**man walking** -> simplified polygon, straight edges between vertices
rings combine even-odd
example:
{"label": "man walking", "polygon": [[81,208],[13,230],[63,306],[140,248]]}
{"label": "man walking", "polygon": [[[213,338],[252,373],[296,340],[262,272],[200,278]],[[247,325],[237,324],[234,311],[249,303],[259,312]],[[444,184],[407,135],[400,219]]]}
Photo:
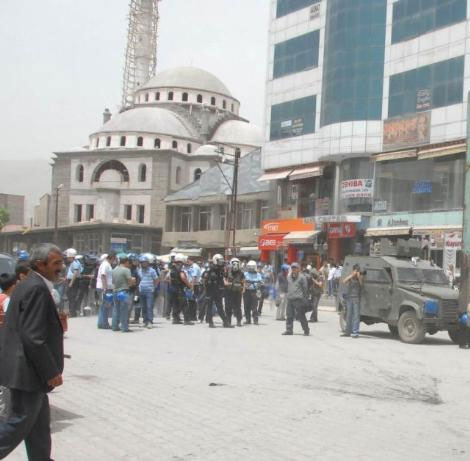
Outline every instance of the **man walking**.
{"label": "man walking", "polygon": [[98,329],[108,329],[110,328],[108,320],[109,314],[109,310],[113,305],[113,296],[112,274],[113,272],[112,265],[115,261],[116,257],[114,253],[102,255],[97,277],[96,288],[100,304],[98,315]]}
{"label": "man walking", "polygon": [[288,282],[289,266],[286,264],[282,264],[280,273],[278,274],[277,281],[277,288],[279,300],[277,302],[276,320],[286,321],[287,296],[288,286]]}
{"label": "man walking", "polygon": [[310,333],[305,313],[305,306],[308,301],[308,284],[306,278],[300,271],[300,265],[296,262],[291,264],[291,272],[288,278],[287,309],[286,330],[282,335],[293,335],[294,318],[299,320],[304,331],[304,336],[308,336]]}
{"label": "man walking", "polygon": [[66,277],[67,283],[67,296],[69,304],[69,313],[70,317],[76,317],[80,312],[78,304],[79,282],[79,278],[82,272],[82,268],[81,264],[77,258],[77,252],[74,248],[70,248],[66,250],[65,255],[67,259],[68,265]]}
{"label": "man walking", "polygon": [[312,278],[312,285],[311,289],[312,293],[312,312],[310,317],[309,322],[318,322],[318,307],[321,296],[323,292],[323,281],[319,272],[314,268],[313,268],[311,272]]}
{"label": "man walking", "polygon": [[362,287],[363,281],[359,265],[356,263],[353,267],[352,272],[349,276],[345,278],[343,282],[347,285],[347,324],[345,333],[340,336],[343,336],[356,338],[359,336],[360,316],[360,310]]}
{"label": "man walking", "polygon": [[112,280],[114,295],[114,302],[112,320],[112,331],[119,331],[119,326],[121,331],[126,333],[131,331],[128,326],[129,315],[129,311],[131,304],[131,298],[129,292],[129,288],[135,284],[135,279],[132,278],[130,269],[130,265],[127,254],[118,254],[119,264],[113,271],[112,276]]}
{"label": "man walking", "polygon": [[183,313],[184,323],[186,325],[194,325],[190,318],[189,305],[186,297],[185,290],[191,290],[191,286],[184,270],[184,256],[178,253],[174,258],[174,263],[170,272],[170,286],[173,298],[173,324],[181,324],[181,313]]}
{"label": "man walking", "polygon": [[140,280],[139,287],[139,296],[141,307],[144,326],[150,329],[153,328],[155,294],[155,290],[159,282],[158,279],[158,275],[155,269],[150,266],[150,262],[148,256],[144,255],[140,258],[141,267],[138,271],[138,276]]}
{"label": "man walking", "polygon": [[2,333],[2,345],[0,349],[0,385],[10,389],[11,399],[11,414],[7,420],[0,423],[0,460],[10,454],[24,439],[29,460],[49,461],[51,453],[50,412],[47,393],[62,384],[63,360],[63,331],[52,294],[53,284],[59,277],[63,267],[63,257],[60,249],[51,244],[41,244],[32,249],[31,264],[32,272],[25,280],[18,284],[11,298]]}

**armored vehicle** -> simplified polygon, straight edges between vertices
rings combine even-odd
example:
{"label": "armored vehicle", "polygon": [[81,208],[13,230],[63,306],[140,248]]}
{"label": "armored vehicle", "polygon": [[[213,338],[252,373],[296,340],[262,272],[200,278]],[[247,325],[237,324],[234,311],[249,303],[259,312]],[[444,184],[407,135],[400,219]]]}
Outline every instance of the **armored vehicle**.
{"label": "armored vehicle", "polygon": [[[347,257],[343,266],[342,279],[348,276],[356,263],[360,266],[363,281],[360,311],[361,321],[369,325],[376,323],[387,323],[393,336],[398,336],[405,343],[420,343],[424,340],[426,333],[433,334],[442,330],[447,331],[452,341],[457,342],[458,302],[458,292],[450,287],[448,278],[443,270],[429,261],[422,260],[415,256],[421,249],[416,245],[404,241],[393,247],[386,243],[381,246],[386,250],[371,256],[355,256]],[[340,318],[340,326],[344,332],[346,325],[347,285],[340,281],[337,299],[337,308]]]}

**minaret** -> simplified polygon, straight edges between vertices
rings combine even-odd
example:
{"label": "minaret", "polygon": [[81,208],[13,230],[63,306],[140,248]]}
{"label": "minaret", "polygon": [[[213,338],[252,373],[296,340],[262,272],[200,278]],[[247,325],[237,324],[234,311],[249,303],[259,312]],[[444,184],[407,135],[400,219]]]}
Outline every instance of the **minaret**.
{"label": "minaret", "polygon": [[157,44],[159,13],[158,8],[158,0],[131,0],[130,7],[127,46],[125,62],[123,87],[122,106],[123,110],[133,105],[135,91],[152,77],[156,73],[157,57]]}

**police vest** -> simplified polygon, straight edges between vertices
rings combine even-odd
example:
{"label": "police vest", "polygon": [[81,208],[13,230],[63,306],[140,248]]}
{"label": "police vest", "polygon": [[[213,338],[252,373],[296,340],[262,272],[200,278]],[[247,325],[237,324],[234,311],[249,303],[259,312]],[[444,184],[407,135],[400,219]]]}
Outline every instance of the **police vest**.
{"label": "police vest", "polygon": [[229,271],[227,275],[227,280],[229,284],[227,288],[232,291],[241,292],[243,287],[242,285],[243,279],[244,281],[244,276],[242,271]]}
{"label": "police vest", "polygon": [[175,290],[179,291],[183,291],[186,286],[181,279],[180,271],[175,267],[173,267],[170,272],[170,281],[171,287]]}

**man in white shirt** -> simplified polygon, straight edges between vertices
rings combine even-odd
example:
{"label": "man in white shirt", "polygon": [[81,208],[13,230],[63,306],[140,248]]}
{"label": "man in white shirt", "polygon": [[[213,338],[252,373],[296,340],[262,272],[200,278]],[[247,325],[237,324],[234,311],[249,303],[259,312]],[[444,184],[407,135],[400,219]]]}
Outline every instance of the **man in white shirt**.
{"label": "man in white shirt", "polygon": [[330,268],[328,274],[328,296],[331,297],[334,295],[334,277],[336,270],[336,266],[333,262],[330,266]]}
{"label": "man in white shirt", "polygon": [[112,308],[113,302],[112,292],[113,288],[112,279],[112,265],[115,261],[116,255],[113,253],[108,255],[104,254],[101,258],[102,261],[98,270],[96,288],[100,301],[100,305],[98,315],[98,329],[110,329],[108,318],[108,309]]}

